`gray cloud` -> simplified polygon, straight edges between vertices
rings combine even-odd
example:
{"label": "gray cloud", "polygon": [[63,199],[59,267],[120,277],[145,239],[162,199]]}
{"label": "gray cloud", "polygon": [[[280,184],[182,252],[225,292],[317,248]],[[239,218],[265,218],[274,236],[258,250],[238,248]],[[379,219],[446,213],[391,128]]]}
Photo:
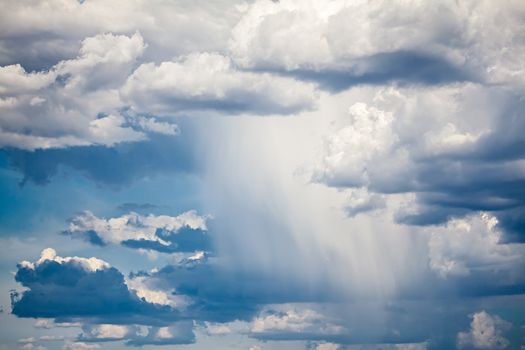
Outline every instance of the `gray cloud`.
{"label": "gray cloud", "polygon": [[151,304],[139,298],[134,292],[129,290],[125,283],[123,275],[115,268],[103,261],[95,258],[59,257],[53,249],[48,248],[43,251],[39,260],[34,263],[25,261],[19,264],[15,280],[28,289],[20,294],[15,291],[12,295],[12,313],[20,317],[69,318],[84,318],[96,320],[104,320],[119,323],[151,323],[155,324],[176,318],[176,312],[169,307]]}

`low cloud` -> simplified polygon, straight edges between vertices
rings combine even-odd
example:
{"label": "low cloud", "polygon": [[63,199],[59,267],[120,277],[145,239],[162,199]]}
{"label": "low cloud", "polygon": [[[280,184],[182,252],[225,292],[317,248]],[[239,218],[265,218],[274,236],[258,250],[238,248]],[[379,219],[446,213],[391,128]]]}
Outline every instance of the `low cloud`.
{"label": "low cloud", "polygon": [[210,239],[207,232],[207,217],[199,215],[193,210],[175,216],[159,215],[141,215],[133,212],[118,217],[107,219],[96,217],[93,213],[86,211],[70,220],[69,227],[63,234],[81,238],[93,244],[103,246],[109,244],[120,244],[127,247],[137,249],[153,250],[165,253],[207,251],[211,249]]}
{"label": "low cloud", "polygon": [[463,348],[472,347],[476,349],[491,349],[495,350],[507,348],[510,344],[509,340],[503,336],[504,332],[510,329],[511,324],[508,322],[495,315],[491,315],[484,311],[481,311],[471,316],[472,320],[469,331],[457,333],[457,344],[459,348]]}

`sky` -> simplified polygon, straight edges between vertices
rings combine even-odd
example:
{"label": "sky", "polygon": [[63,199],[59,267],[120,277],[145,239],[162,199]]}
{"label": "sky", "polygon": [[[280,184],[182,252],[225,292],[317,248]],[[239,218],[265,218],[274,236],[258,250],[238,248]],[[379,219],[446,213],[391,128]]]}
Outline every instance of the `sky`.
{"label": "sky", "polygon": [[0,189],[0,350],[114,350],[133,349],[358,350],[525,349],[525,20],[525,2],[518,0],[377,0],[110,0],[0,0]]}

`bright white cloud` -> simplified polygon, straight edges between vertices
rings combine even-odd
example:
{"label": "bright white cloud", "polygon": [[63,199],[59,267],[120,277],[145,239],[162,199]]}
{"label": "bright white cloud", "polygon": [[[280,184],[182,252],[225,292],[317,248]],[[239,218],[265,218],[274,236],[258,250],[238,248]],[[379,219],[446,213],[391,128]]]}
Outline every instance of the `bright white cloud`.
{"label": "bright white cloud", "polygon": [[188,300],[184,296],[180,296],[174,295],[175,290],[163,290],[156,288],[151,287],[148,283],[147,277],[141,276],[135,276],[135,277],[126,279],[126,283],[128,287],[136,293],[138,297],[143,299],[149,303],[160,305],[167,305],[173,308],[182,307],[188,304]]}
{"label": "bright white cloud", "polygon": [[175,114],[194,109],[199,110],[222,111],[226,113],[285,114],[313,107],[316,94],[312,84],[302,83],[292,79],[273,76],[267,73],[256,73],[237,70],[228,57],[214,53],[197,53],[183,57],[176,61],[163,62],[158,65],[147,63],[142,65],[131,75],[122,89],[122,93],[126,101],[135,108],[142,111],[149,111],[159,114]]}
{"label": "bright white cloud", "polygon": [[100,324],[98,325],[92,325],[83,328],[83,332],[80,336],[81,339],[100,340],[110,340],[108,339],[116,340],[123,339],[135,333],[135,327],[131,326],[108,324]]}
{"label": "bright white cloud", "polygon": [[89,211],[86,211],[72,219],[66,232],[72,235],[84,235],[90,232],[95,232],[104,244],[112,243],[117,244],[127,240],[143,240],[155,242],[167,246],[171,244],[157,235],[157,230],[164,230],[170,234],[176,234],[181,228],[186,227],[197,230],[207,230],[206,222],[209,217],[198,215],[196,211],[191,210],[176,216],[161,215],[157,216],[151,214],[146,216],[132,212],[115,218],[99,218]]}
{"label": "bright white cloud", "polygon": [[166,122],[161,122],[151,117],[132,115],[122,116],[119,111],[124,105],[119,96],[118,89],[132,71],[137,58],[141,56],[146,47],[143,38],[138,32],[130,36],[109,34],[100,34],[83,40],[77,57],[61,61],[46,71],[38,72],[27,72],[18,64],[0,68],[0,111],[3,115],[0,119],[0,146],[8,146],[26,149],[57,148],[72,146],[99,145],[111,146],[117,143],[147,140],[147,133],[159,133],[176,136],[178,129],[176,125]]}
{"label": "bright white cloud", "polygon": [[76,257],[61,257],[56,255],[56,251],[52,248],[47,248],[42,251],[39,259],[34,263],[27,261],[21,261],[20,266],[27,268],[34,269],[40,265],[48,261],[52,261],[56,262],[60,264],[67,263],[72,263],[79,266],[88,271],[94,272],[98,270],[108,269],[111,266],[106,262],[94,257],[88,258]]}
{"label": "bright white cloud", "polygon": [[454,219],[448,222],[446,226],[426,228],[431,234],[429,241],[429,262],[431,269],[444,278],[450,275],[468,275],[472,269],[501,270],[518,263],[523,253],[520,246],[504,244],[501,241],[502,233],[497,227],[497,219],[492,215],[484,213],[461,219]]}
{"label": "bright white cloud", "polygon": [[370,107],[363,103],[356,103],[349,108],[349,119],[350,125],[340,130],[335,134],[330,136],[327,141],[327,151],[322,161],[323,167],[313,176],[317,179],[332,182],[352,187],[357,187],[367,184],[368,180],[367,168],[369,163],[380,162],[382,157],[386,157],[397,140],[392,131],[393,114],[378,109],[374,107]]}
{"label": "bright white cloud", "polygon": [[519,34],[524,28],[525,7],[521,2],[511,1],[495,3],[488,1],[468,1],[460,3],[449,1],[436,3],[429,1],[316,1],[287,0],[276,2],[260,0],[248,6],[243,17],[233,29],[229,47],[236,62],[247,67],[264,67],[290,70],[297,69],[353,69],[359,72],[360,66],[355,60],[379,54],[393,52],[423,52],[445,58],[453,64],[472,66],[484,77],[495,82],[508,81],[523,81],[523,68],[517,57],[523,57],[525,46]]}

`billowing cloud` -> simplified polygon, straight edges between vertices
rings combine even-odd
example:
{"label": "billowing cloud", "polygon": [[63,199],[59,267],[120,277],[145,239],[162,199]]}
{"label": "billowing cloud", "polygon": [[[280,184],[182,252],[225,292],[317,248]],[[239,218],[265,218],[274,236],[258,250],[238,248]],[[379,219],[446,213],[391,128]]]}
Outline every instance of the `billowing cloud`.
{"label": "billowing cloud", "polygon": [[132,338],[128,340],[127,345],[137,346],[150,345],[158,345],[191,344],[195,342],[196,338],[193,329],[193,322],[189,321],[185,321],[183,322],[178,322],[175,324],[168,327],[150,327],[148,330],[146,335]]}
{"label": "billowing cloud", "polygon": [[469,331],[457,333],[457,344],[459,348],[472,347],[476,349],[506,349],[511,343],[502,334],[509,329],[511,324],[497,316],[491,315],[484,311],[480,311],[472,315],[472,320]]}
{"label": "billowing cloud", "polygon": [[[475,71],[479,78],[497,82],[504,80],[523,81],[519,76],[524,73],[517,57],[523,54],[525,47],[518,34],[522,28],[523,6],[515,2],[495,5],[489,2],[468,1],[461,4],[451,1],[439,3],[411,1],[376,2],[358,1],[340,1],[327,3],[320,1],[302,1],[290,0],[274,2],[260,0],[248,6],[244,15],[232,32],[229,48],[237,63],[244,67],[282,71],[305,79],[318,81],[329,89],[338,90],[362,83],[383,83],[391,81],[430,84],[470,79],[470,72]],[[500,16],[510,19],[503,23]],[[507,31],[498,30],[503,25]]]}
{"label": "billowing cloud", "polygon": [[83,318],[104,319],[127,323],[134,322],[150,322],[156,318],[170,317],[171,308],[148,303],[138,297],[125,283],[123,275],[116,269],[98,258],[58,257],[53,249],[47,248],[42,253],[40,257],[35,263],[24,261],[19,264],[15,280],[28,289],[20,294],[16,292],[12,295],[12,313],[20,317],[69,318],[79,317]]}
{"label": "billowing cloud", "polygon": [[518,245],[501,244],[502,233],[497,226],[498,220],[493,216],[484,213],[463,219],[455,219],[448,222],[446,227],[433,227],[428,229],[431,233],[429,245],[430,268],[444,278],[450,275],[458,275],[463,276],[478,272],[482,269],[484,273],[497,272],[500,276],[505,272],[512,274],[520,272],[512,272],[513,269],[519,269],[524,266],[522,247]]}
{"label": "billowing cloud", "polygon": [[122,114],[119,110],[123,105],[118,95],[118,88],[132,71],[136,60],[143,52],[146,47],[142,37],[138,32],[131,36],[107,34],[100,34],[83,40],[77,57],[59,62],[46,71],[28,72],[19,64],[0,67],[0,108],[2,115],[0,122],[1,147],[13,147],[30,150],[74,146],[99,145],[111,146],[117,143],[139,141],[147,139],[147,133],[158,133],[174,135],[179,131],[176,126],[143,116],[133,116]]}
{"label": "billowing cloud", "polygon": [[[503,87],[487,87],[471,83],[444,87],[419,89],[409,88],[385,88],[366,98],[367,103],[359,102],[350,106],[346,120],[341,123],[342,127],[327,137],[325,153],[314,172],[313,179],[334,187],[359,189],[371,195],[404,193],[411,205],[398,206],[396,217],[397,222],[417,225],[440,224],[451,218],[482,210],[492,212],[498,219],[499,224],[505,231],[504,241],[523,241],[523,233],[520,215],[524,206],[520,190],[524,179],[521,169],[524,155],[519,146],[523,141],[523,137],[512,131],[506,135],[503,131],[508,123],[521,124],[522,100],[514,93]],[[376,196],[375,207],[385,206]]]}
{"label": "billowing cloud", "polygon": [[[144,37],[150,49],[145,53],[150,60],[166,60],[175,56],[197,51],[217,51],[226,46],[230,33],[231,27],[235,25],[241,13],[234,3],[227,1],[221,1],[211,4],[204,2],[139,1],[135,2],[121,1],[112,4],[102,1],[54,0],[45,4],[35,1],[23,4],[15,3],[11,4],[9,14],[1,13],[0,65],[7,65],[20,62],[30,70],[40,70],[49,68],[57,62],[75,54],[78,43],[86,37],[109,32],[126,35],[132,34],[138,30]],[[25,50],[18,46],[22,42]]]}
{"label": "billowing cloud", "polygon": [[93,213],[86,211],[70,220],[69,227],[63,233],[70,236],[83,238],[94,245],[121,244],[130,248],[152,250],[166,253],[181,252],[193,252],[199,250],[211,250],[211,244],[207,233],[206,216],[200,216],[193,210],[174,216],[161,215],[159,216],[151,215],[144,216],[133,212],[114,218],[106,219],[96,217]]}
{"label": "billowing cloud", "polygon": [[302,83],[290,78],[276,77],[266,73],[245,72],[237,70],[228,57],[219,54],[202,53],[186,56],[177,61],[163,62],[158,65],[151,63],[144,64],[138,67],[128,79],[121,92],[125,99],[132,107],[141,111],[164,115],[185,112],[189,110],[221,111],[230,114],[244,113],[263,114],[288,114],[313,107],[316,93],[314,87],[310,84]]}
{"label": "billowing cloud", "polygon": [[[12,313],[1,312],[0,347],[87,349],[193,344],[198,348],[242,348],[381,349],[519,348],[518,325],[524,324],[525,274],[525,164],[524,109],[525,6],[516,0],[373,1],[268,0],[182,1],[27,0],[9,3],[0,15],[0,185],[2,207],[0,226],[6,251],[0,254],[5,280],[0,279],[0,289],[6,299],[11,289]],[[20,260],[50,246],[73,253],[60,256],[48,247],[35,260],[19,262],[14,276],[19,292],[6,272]],[[66,239],[55,233],[66,227],[65,234],[92,243]],[[34,327],[22,327],[31,323],[16,318],[36,318]],[[71,214],[84,202],[86,212]],[[64,228],[65,215],[74,216]]]}

